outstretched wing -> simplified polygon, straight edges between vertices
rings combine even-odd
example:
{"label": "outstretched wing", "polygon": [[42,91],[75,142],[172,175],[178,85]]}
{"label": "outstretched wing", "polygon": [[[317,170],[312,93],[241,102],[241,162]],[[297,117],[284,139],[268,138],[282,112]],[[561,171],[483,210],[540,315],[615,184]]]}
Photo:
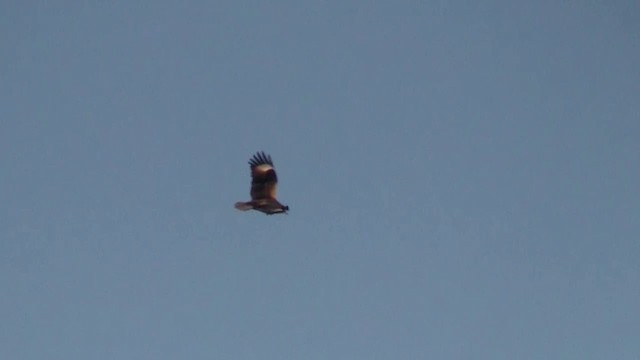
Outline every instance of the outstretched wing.
{"label": "outstretched wing", "polygon": [[263,152],[258,152],[251,158],[249,162],[251,170],[252,181],[251,188],[251,192],[250,192],[252,200],[264,199],[266,198],[275,199],[276,193],[277,177],[271,157]]}

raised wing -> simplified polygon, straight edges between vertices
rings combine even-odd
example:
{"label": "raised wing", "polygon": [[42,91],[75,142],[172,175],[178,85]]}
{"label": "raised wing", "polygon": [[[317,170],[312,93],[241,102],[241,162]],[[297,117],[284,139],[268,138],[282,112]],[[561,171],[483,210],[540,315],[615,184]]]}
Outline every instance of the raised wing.
{"label": "raised wing", "polygon": [[250,192],[252,200],[267,199],[275,199],[276,193],[277,177],[271,157],[263,152],[258,152],[251,158],[249,162],[251,170],[252,181],[251,188],[251,192]]}

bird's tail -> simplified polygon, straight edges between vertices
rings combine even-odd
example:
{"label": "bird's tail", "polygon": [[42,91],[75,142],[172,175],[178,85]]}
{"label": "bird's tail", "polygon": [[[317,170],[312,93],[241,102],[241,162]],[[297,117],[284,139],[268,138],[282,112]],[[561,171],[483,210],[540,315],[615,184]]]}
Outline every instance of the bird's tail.
{"label": "bird's tail", "polygon": [[249,202],[236,202],[234,206],[235,206],[236,209],[243,211],[245,211],[253,209],[253,207],[251,203]]}

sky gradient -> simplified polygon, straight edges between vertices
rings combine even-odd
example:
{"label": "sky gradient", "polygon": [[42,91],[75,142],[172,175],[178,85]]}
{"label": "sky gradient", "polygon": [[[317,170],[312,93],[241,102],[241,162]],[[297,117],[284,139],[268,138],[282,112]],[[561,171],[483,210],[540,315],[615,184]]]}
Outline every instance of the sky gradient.
{"label": "sky gradient", "polygon": [[[101,3],[7,1],[0,5],[0,320],[0,359],[33,359],[638,359],[640,355],[640,65],[640,11],[635,1],[599,2],[404,1],[400,2],[117,1]],[[249,200],[249,158],[260,149],[272,155],[279,178],[278,199],[291,207],[289,216],[235,211],[234,202]]]}

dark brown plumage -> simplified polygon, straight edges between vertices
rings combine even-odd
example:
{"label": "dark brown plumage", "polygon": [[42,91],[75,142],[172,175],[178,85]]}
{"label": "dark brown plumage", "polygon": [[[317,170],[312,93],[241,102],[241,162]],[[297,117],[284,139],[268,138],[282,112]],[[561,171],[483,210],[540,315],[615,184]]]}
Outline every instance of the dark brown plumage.
{"label": "dark brown plumage", "polygon": [[289,209],[289,207],[278,202],[276,198],[277,177],[271,157],[263,152],[257,152],[249,161],[252,179],[250,195],[251,195],[251,201],[245,202],[236,202],[235,208],[242,211],[245,211],[253,209],[269,215],[281,213],[286,213]]}

